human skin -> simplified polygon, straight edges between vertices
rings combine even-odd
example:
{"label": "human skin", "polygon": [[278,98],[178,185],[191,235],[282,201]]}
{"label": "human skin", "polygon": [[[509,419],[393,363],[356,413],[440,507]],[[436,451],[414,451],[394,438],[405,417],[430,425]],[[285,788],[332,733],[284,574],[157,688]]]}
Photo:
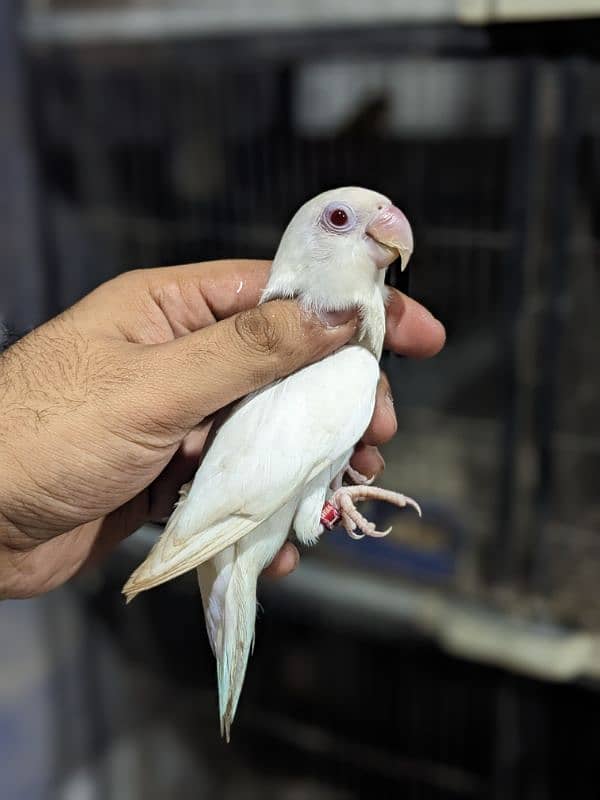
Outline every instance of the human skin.
{"label": "human skin", "polygon": [[[98,287],[68,310],[36,329],[3,353],[0,364],[0,598],[34,596],[59,586],[86,566],[104,557],[123,539],[146,522],[168,517],[180,486],[193,476],[215,414],[241,397],[331,353],[352,338],[358,322],[351,312],[323,319],[307,315],[293,300],[275,301],[256,307],[271,263],[255,261],[222,261],[128,272]],[[444,328],[422,305],[392,289],[387,310],[386,348],[417,359],[434,355],[444,345]],[[351,461],[362,474],[377,475],[385,464],[377,448],[394,436],[397,424],[387,378],[381,374],[373,418]],[[288,542],[266,572],[273,576],[285,575],[296,566],[299,551]]]}

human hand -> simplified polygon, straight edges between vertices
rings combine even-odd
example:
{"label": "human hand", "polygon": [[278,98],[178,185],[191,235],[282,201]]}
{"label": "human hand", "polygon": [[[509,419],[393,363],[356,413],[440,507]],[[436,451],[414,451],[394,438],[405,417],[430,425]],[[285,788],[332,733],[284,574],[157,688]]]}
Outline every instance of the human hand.
{"label": "human hand", "polygon": [[[3,419],[0,434],[0,597],[28,597],[54,588],[108,552],[143,523],[168,516],[181,485],[193,477],[215,413],[246,394],[336,350],[354,335],[356,318],[325,321],[306,315],[294,301],[276,301],[255,307],[268,276],[269,262],[226,261],[128,272],[104,284],[62,314],[37,329],[8,349],[0,360],[0,401]],[[386,347],[414,358],[434,355],[444,344],[444,327],[417,303],[392,289],[388,308]],[[353,457],[353,466],[364,474],[378,474],[385,466],[376,446],[390,439],[397,428],[388,382],[382,374],[373,419]],[[295,567],[299,556],[294,545],[286,544],[267,571],[272,575],[285,575]]]}

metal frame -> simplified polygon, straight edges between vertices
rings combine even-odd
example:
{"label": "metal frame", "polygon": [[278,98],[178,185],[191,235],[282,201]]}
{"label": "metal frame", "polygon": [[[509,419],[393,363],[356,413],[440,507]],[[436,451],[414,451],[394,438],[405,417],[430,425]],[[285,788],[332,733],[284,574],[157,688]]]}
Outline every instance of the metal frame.
{"label": "metal frame", "polygon": [[581,96],[581,84],[577,59],[569,59],[559,66],[559,133],[554,192],[551,207],[551,227],[554,237],[554,244],[550,260],[547,301],[540,334],[541,347],[539,377],[535,399],[536,412],[535,440],[538,459],[538,479],[534,495],[535,528],[530,541],[529,563],[531,588],[542,592],[546,590],[542,563],[544,556],[543,540],[551,509],[552,497],[556,479],[553,448],[560,377],[557,372],[557,357],[563,333],[566,307],[565,302],[570,278],[569,249],[575,206],[577,167],[577,146],[580,134]]}
{"label": "metal frame", "polygon": [[24,21],[24,32],[31,41],[64,45],[131,41],[162,42],[171,39],[208,39],[229,34],[245,36],[265,32],[278,34],[298,29],[313,30],[331,27],[338,31],[358,25],[380,25],[449,23],[457,21],[455,3],[451,0],[422,0],[418,3],[406,2],[381,2],[375,5],[337,0],[322,4],[303,4],[289,0],[255,0],[252,5],[205,2],[194,7],[170,2],[167,7],[129,7],[83,10],[51,11],[31,10]]}

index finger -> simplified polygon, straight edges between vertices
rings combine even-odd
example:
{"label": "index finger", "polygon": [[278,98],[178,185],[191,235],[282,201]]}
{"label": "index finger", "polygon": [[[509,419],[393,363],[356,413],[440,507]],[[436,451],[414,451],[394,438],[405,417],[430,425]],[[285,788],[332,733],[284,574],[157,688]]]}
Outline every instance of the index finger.
{"label": "index finger", "polygon": [[204,299],[214,316],[218,320],[224,319],[242,311],[255,307],[267,282],[272,261],[244,259],[230,259],[164,268],[164,278],[171,280],[175,277],[182,286],[190,282],[196,290],[200,289]]}

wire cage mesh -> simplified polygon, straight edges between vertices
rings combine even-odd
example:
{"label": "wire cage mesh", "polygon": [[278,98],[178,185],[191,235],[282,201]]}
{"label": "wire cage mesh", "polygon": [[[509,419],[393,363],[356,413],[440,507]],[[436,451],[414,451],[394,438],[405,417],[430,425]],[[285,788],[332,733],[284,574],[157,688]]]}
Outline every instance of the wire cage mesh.
{"label": "wire cage mesh", "polygon": [[592,576],[600,566],[598,546],[600,507],[598,502],[599,448],[597,411],[600,386],[597,347],[600,325],[595,308],[599,290],[598,217],[591,190],[598,178],[597,112],[590,101],[597,90],[599,75],[597,62],[571,60],[561,66],[558,92],[562,101],[562,128],[556,147],[557,195],[550,220],[554,235],[546,241],[540,261],[542,269],[548,272],[544,286],[544,320],[540,332],[538,372],[532,376],[537,383],[534,434],[539,454],[539,470],[535,504],[538,515],[538,535],[531,538],[533,568],[529,576],[535,589],[543,593],[553,614],[572,625],[598,630],[600,625],[600,609],[593,588]]}

